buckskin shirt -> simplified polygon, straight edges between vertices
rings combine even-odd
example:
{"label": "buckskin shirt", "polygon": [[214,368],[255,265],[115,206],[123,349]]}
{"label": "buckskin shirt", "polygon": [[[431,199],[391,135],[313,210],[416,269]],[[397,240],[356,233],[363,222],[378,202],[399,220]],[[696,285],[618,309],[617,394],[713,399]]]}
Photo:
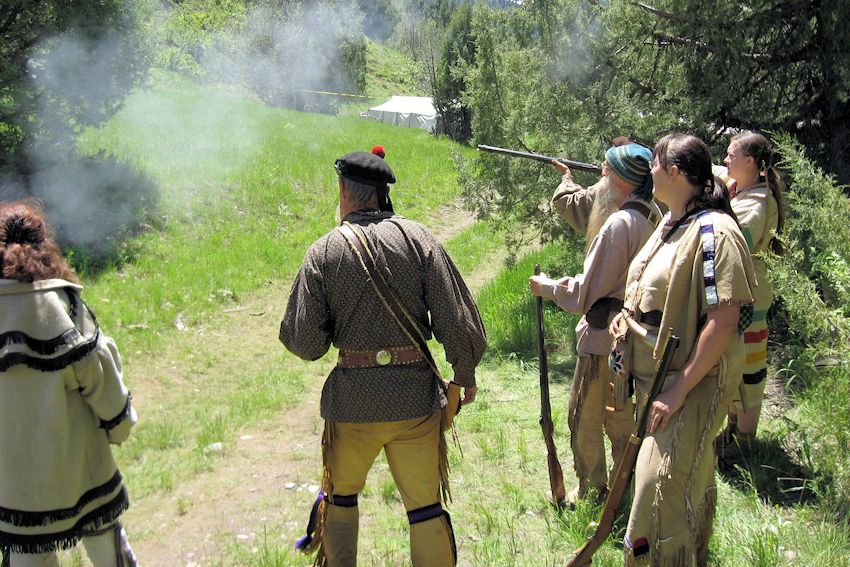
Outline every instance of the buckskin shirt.
{"label": "buckskin shirt", "polygon": [[[377,251],[376,264],[427,338],[435,338],[444,346],[446,358],[454,370],[453,381],[464,387],[475,387],[474,370],[486,348],[485,332],[473,298],[448,255],[425,226],[389,212],[361,211],[348,215],[345,220],[361,226],[372,248]],[[310,247],[292,288],[286,312],[280,328],[280,339],[289,350],[304,359],[315,360],[324,355],[331,345],[343,350],[372,350],[412,345],[410,341],[386,309],[360,263],[342,234],[334,229]],[[442,391],[427,362],[423,361],[409,365],[365,368],[334,368],[324,385],[321,401],[321,415],[326,421],[347,422],[383,422],[398,421],[433,414],[446,402]]]}

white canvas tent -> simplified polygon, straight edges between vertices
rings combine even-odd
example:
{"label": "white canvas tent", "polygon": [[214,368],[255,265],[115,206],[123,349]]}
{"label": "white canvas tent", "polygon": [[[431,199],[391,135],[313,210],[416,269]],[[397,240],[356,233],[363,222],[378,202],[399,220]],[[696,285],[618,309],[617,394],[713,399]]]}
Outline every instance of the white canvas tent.
{"label": "white canvas tent", "polygon": [[437,112],[434,107],[432,97],[392,96],[388,101],[369,109],[367,113],[362,113],[361,116],[400,126],[424,129],[433,132],[436,126]]}

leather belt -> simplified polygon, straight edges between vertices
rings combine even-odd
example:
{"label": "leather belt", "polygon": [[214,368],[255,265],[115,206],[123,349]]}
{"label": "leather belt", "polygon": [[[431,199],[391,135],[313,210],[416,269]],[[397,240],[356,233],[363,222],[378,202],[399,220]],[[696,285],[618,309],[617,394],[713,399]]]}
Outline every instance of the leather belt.
{"label": "leather belt", "polygon": [[663,315],[663,312],[659,310],[655,310],[648,312],[639,314],[639,318],[640,322],[646,324],[658,327],[661,323]]}
{"label": "leather belt", "polygon": [[341,368],[367,368],[404,365],[425,361],[424,356],[417,346],[405,346],[401,347],[390,347],[374,350],[339,350],[337,366]]}
{"label": "leather belt", "polygon": [[597,300],[585,314],[585,319],[590,326],[596,329],[607,329],[611,312],[618,312],[623,306],[623,300],[611,297],[605,297]]}

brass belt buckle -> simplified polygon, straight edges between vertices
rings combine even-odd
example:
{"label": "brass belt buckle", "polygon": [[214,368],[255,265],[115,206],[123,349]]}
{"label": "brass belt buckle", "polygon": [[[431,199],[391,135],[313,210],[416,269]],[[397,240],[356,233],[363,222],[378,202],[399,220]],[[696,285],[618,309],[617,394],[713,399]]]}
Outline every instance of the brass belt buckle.
{"label": "brass belt buckle", "polygon": [[390,364],[392,360],[392,356],[391,352],[382,349],[377,352],[375,356],[375,360],[377,364],[382,366]]}

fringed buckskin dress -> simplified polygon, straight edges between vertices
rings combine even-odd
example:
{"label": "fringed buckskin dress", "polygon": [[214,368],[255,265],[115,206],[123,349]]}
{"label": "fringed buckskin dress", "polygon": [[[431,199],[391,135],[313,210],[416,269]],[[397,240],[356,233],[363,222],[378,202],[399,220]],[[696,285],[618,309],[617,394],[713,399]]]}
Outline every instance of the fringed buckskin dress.
{"label": "fringed buckskin dress", "polygon": [[[665,431],[647,435],[641,445],[635,470],[635,492],[624,545],[626,565],[648,565],[666,567],[705,565],[716,502],[713,441],[726,414],[725,409],[737,391],[744,359],[744,346],[739,331],[715,365],[690,392],[680,410],[673,415]],[[652,338],[661,329],[670,328],[681,340],[665,383],[665,390],[674,383],[693,350],[710,310],[723,303],[749,305],[753,302],[754,274],[746,242],[734,218],[720,212],[705,210],[691,216],[678,227],[669,221],[669,214],[631,264],[624,307],[631,313],[629,325],[639,324],[648,333],[649,341],[631,332],[632,368],[638,405],[641,410],[652,379],[659,346]]]}

